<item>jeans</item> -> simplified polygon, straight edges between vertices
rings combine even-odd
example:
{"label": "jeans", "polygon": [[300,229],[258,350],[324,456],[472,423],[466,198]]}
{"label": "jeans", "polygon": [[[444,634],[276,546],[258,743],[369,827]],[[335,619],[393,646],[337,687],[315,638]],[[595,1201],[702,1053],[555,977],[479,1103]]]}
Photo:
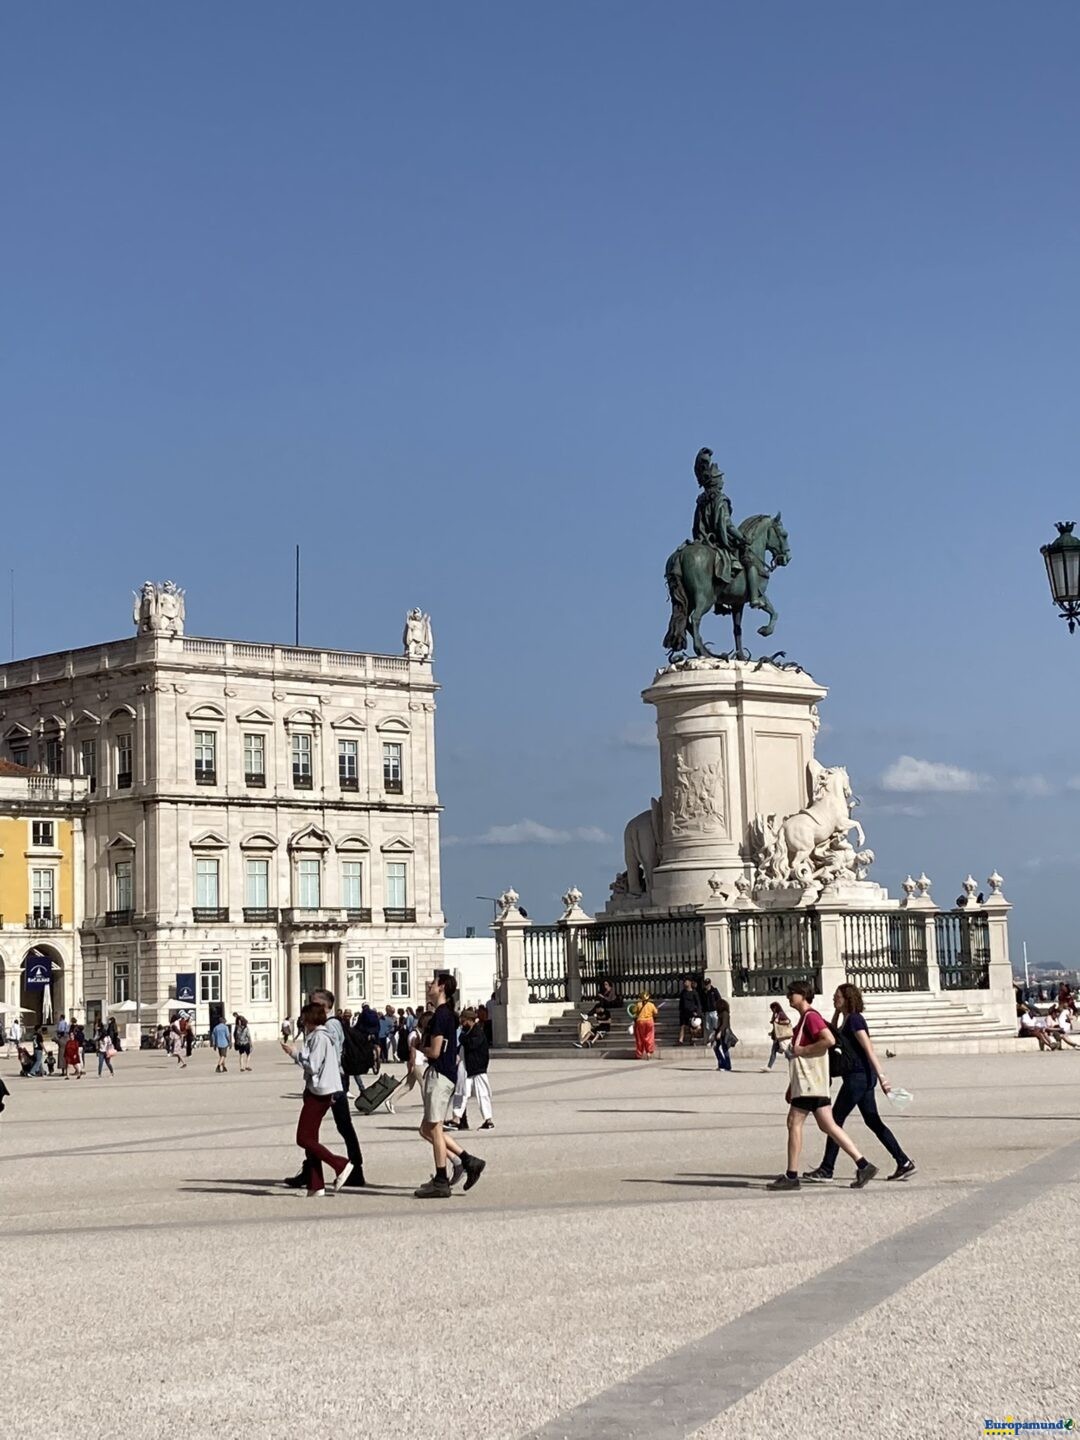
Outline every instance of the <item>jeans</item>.
{"label": "jeans", "polygon": [[771,1070],[778,1055],[783,1054],[785,1058],[789,1058],[789,1053],[788,1046],[790,1042],[773,1040],[771,1050],[770,1057],[766,1068]]}
{"label": "jeans", "polygon": [[717,1059],[719,1070],[725,1070],[730,1071],[732,1068],[729,1049],[718,1039],[713,1046],[714,1053]]}
{"label": "jeans", "polygon": [[718,1021],[718,1012],[712,1010],[705,1012],[703,1024],[703,1035],[706,1040],[710,1039],[717,1029]]}
{"label": "jeans", "polygon": [[296,1133],[296,1144],[305,1150],[305,1167],[308,1191],[323,1189],[323,1163],[330,1165],[335,1175],[339,1175],[346,1162],[321,1144],[319,1134],[321,1123],[327,1111],[340,1096],[331,1097],[314,1095],[305,1091]]}
{"label": "jeans", "polygon": [[35,1048],[33,1055],[33,1060],[32,1065],[28,1073],[29,1076],[42,1076],[44,1072],[43,1068],[44,1058],[44,1052],[40,1049]]}
{"label": "jeans", "polygon": [[97,1053],[98,1063],[98,1075],[100,1079],[103,1068],[107,1067],[110,1074],[114,1074],[110,1057],[100,1048]]}
{"label": "jeans", "polygon": [[[878,1114],[875,1094],[876,1076],[870,1076],[861,1069],[845,1077],[833,1106],[833,1116],[838,1126],[842,1127],[853,1111],[858,1109],[867,1127],[879,1140],[897,1164],[905,1164],[908,1158],[893,1134]],[[833,1140],[827,1140],[821,1168],[832,1174],[840,1149]]]}

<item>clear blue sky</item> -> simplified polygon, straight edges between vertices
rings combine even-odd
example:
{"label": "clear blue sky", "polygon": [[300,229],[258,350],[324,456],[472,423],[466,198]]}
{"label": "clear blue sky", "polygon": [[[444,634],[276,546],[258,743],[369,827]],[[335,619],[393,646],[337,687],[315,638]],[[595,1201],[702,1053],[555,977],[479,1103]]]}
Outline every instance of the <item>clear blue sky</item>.
{"label": "clear blue sky", "polygon": [[570,882],[597,908],[620,861],[619,831],[657,784],[639,693],[662,658],[664,559],[691,523],[694,451],[710,443],[727,474],[737,516],[782,507],[795,558],[774,585],[780,644],[830,687],[822,758],[849,765],[883,882],[924,867],[948,901],[965,873],[1001,869],[1034,958],[1075,958],[1080,649],[1051,611],[1037,549],[1060,519],[1079,515],[1080,10],[1072,3],[869,6],[861,3],[445,5],[102,3],[9,6],[1,22],[0,155],[5,217],[0,231],[5,564],[16,567],[20,654],[127,634],[131,590],[149,575],[184,583],[194,633],[288,639],[293,541],[305,547],[304,638],[311,643],[396,650],[405,608],[421,603],[436,626],[445,835],[445,908],[455,930],[489,914],[473,897],[515,884],[533,915],[549,917]]}

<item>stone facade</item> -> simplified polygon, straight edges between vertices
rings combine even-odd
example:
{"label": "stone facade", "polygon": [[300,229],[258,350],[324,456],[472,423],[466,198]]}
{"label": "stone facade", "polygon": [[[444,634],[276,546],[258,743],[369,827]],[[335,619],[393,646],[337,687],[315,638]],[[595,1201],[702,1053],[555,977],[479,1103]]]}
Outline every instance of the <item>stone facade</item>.
{"label": "stone facade", "polygon": [[443,954],[434,728],[436,686],[428,659],[204,639],[143,626],[132,639],[0,665],[0,733],[7,758],[63,775],[84,775],[90,788],[85,829],[85,916],[69,1005],[105,1009],[127,997],[166,1017],[178,974],[196,973],[198,1028],[208,1026],[211,1005],[245,1013],[262,1039],[299,1008],[301,991],[323,983],[354,1008],[360,999],[416,1005]]}

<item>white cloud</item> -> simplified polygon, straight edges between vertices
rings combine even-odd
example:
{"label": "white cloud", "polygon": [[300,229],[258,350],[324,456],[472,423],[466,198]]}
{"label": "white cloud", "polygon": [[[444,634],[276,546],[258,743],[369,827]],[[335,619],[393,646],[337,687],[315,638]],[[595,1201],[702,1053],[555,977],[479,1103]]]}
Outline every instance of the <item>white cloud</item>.
{"label": "white cloud", "polygon": [[991,783],[989,777],[957,766],[920,759],[907,755],[902,755],[882,773],[881,786],[884,791],[911,793],[951,793],[970,792],[984,789]]}
{"label": "white cloud", "polygon": [[1015,777],[1010,783],[1010,788],[1016,793],[1029,798],[1045,798],[1055,793],[1054,788],[1044,775],[1038,774],[1027,775]]}
{"label": "white cloud", "polygon": [[657,745],[656,725],[643,722],[635,724],[627,725],[617,737],[617,743],[624,748],[654,750]]}
{"label": "white cloud", "polygon": [[873,805],[871,813],[876,816],[896,816],[912,818],[920,818],[926,813],[921,806],[905,803],[887,803],[880,805]]}
{"label": "white cloud", "polygon": [[611,837],[599,827],[580,827],[569,829],[554,829],[529,818],[512,824],[492,826],[481,835],[472,837],[446,836],[442,842],[446,845],[506,846],[523,845],[562,845],[578,843],[593,844],[609,843]]}

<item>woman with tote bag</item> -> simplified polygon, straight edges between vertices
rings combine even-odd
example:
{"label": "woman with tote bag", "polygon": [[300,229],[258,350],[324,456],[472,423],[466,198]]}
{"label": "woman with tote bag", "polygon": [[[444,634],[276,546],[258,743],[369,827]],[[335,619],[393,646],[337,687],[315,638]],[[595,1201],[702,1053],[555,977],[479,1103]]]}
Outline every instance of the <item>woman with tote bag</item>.
{"label": "woman with tote bag", "polygon": [[767,1187],[775,1192],[800,1189],[798,1168],[802,1145],[804,1124],[808,1114],[813,1114],[819,1129],[856,1162],[856,1175],[851,1188],[863,1188],[877,1173],[877,1168],[868,1162],[851,1139],[836,1123],[831,1110],[828,1054],[837,1041],[822,1016],[812,1008],[815,990],[810,982],[798,981],[788,987],[787,998],[800,1017],[793,1036],[787,1097],[789,1105],[788,1115],[787,1170]]}

